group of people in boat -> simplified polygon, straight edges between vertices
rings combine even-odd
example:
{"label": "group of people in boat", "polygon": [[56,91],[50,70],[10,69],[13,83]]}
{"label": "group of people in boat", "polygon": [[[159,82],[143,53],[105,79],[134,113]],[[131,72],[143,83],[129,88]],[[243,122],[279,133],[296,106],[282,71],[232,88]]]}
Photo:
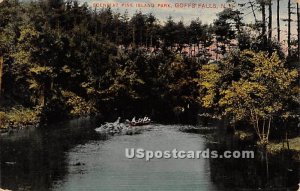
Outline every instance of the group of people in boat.
{"label": "group of people in boat", "polygon": [[107,122],[99,127],[95,129],[95,131],[100,132],[118,133],[120,133],[128,130],[133,129],[132,126],[141,126],[145,125],[150,124],[151,120],[151,119],[146,116],[147,117],[140,118],[136,120],[135,116],[131,121],[127,119],[125,123],[120,122],[121,118],[122,117],[118,117],[118,119],[114,122]]}
{"label": "group of people in boat", "polygon": [[145,116],[144,118],[140,118],[136,120],[136,119],[134,116],[131,121],[127,120],[126,121],[127,123],[133,126],[141,125],[145,125],[150,123],[151,121],[151,119],[149,117]]}

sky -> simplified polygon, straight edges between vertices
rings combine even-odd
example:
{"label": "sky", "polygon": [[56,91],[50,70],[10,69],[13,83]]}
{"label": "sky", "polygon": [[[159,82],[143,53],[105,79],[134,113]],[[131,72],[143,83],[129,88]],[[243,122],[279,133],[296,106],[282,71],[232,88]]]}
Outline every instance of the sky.
{"label": "sky", "polygon": [[[101,3],[105,4],[110,3],[119,3],[119,7],[115,8],[111,8],[114,10],[123,13],[127,10],[129,14],[133,14],[137,11],[141,11],[145,13],[152,13],[162,21],[166,20],[170,16],[177,20],[182,20],[187,22],[198,17],[202,19],[205,23],[212,23],[215,18],[218,12],[222,11],[221,4],[226,4],[226,0],[78,0],[82,2],[87,2],[91,7],[95,3]],[[215,4],[219,7],[217,8],[175,8],[175,3],[192,3],[204,5],[210,6],[209,5]],[[145,7],[141,8],[137,7],[122,7],[121,4],[123,3],[134,3],[132,4],[141,3],[153,3],[156,5],[154,8],[150,7],[145,8]],[[281,0],[281,14],[282,18],[287,17],[287,0]],[[246,20],[253,20],[253,15],[251,9],[247,7],[241,7],[246,16],[245,17]],[[162,8],[157,6],[157,4],[170,4],[174,6],[171,8]],[[247,3],[255,0],[236,0],[237,4],[239,4]],[[276,14],[276,1],[278,0],[274,0],[273,11],[274,17]],[[293,3],[297,0],[292,0]],[[239,7],[238,5],[235,7]],[[249,6],[249,4],[246,5]]]}
{"label": "sky", "polygon": [[[170,16],[172,16],[174,20],[181,20],[187,23],[193,19],[198,17],[205,23],[212,23],[215,18],[216,18],[216,14],[222,10],[220,6],[221,4],[225,4],[227,0],[90,0],[86,1],[91,7],[93,3],[110,3],[114,2],[122,3],[134,3],[132,4],[141,3],[152,3],[156,6],[154,8],[150,7],[145,8],[133,7],[126,8],[121,6],[117,8],[113,8],[113,10],[123,13],[127,10],[129,14],[133,15],[136,11],[140,11],[144,13],[152,13],[162,22],[166,20]],[[203,5],[204,4],[209,7],[209,4],[217,4],[218,8],[175,8],[175,3],[192,3],[199,4]],[[158,4],[169,4],[173,6],[172,8],[163,8],[158,6]]]}
{"label": "sky", "polygon": [[[184,23],[188,23],[192,20],[198,18],[204,23],[208,24],[212,23],[217,17],[217,13],[222,11],[221,5],[227,5],[225,0],[78,0],[83,3],[86,2],[92,7],[96,3],[101,6],[106,5],[109,3],[118,4],[118,7],[111,7],[113,11],[123,13],[126,11],[131,15],[138,11],[145,13],[151,13],[156,16],[159,20],[162,25],[170,15],[176,21],[183,21]],[[239,8],[244,14],[243,20],[247,23],[254,23],[254,17],[251,9],[249,5],[249,1],[256,1],[254,0],[236,0],[235,6]],[[288,13],[287,9],[288,5],[288,0],[280,0],[280,8],[281,6],[280,14],[281,20],[288,17]],[[201,5],[200,8],[176,8],[174,5],[180,3],[193,3],[197,5]],[[274,36],[276,33],[276,25],[277,27],[276,18],[277,0],[273,0],[273,24]],[[287,22],[281,21],[282,39],[285,39],[287,32]],[[136,7],[136,3],[145,4],[154,4],[156,7],[141,7],[143,8]],[[297,26],[295,21],[292,24],[292,29],[293,37],[296,37]],[[160,4],[168,4],[173,7],[165,8],[158,6]],[[261,14],[257,9],[256,15],[259,20],[261,19]],[[216,4],[217,8],[202,8],[201,6],[211,7],[214,4]],[[123,7],[126,3],[130,4],[131,3],[134,7]],[[298,0],[292,0],[293,7],[297,7],[295,3]],[[238,5],[244,3],[248,3],[243,8]],[[292,15],[292,18],[296,21],[296,15]],[[296,8],[292,11],[296,13]],[[101,9],[99,6],[97,9]]]}

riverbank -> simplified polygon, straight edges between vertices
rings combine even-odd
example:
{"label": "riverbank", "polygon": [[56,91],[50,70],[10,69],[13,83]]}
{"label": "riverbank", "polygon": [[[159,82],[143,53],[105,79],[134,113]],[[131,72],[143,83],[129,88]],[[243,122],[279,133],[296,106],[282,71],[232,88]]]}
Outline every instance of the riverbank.
{"label": "riverbank", "polygon": [[[274,140],[269,142],[267,146],[267,150],[268,154],[275,157],[280,155],[281,154],[286,154],[290,155],[294,159],[300,162],[300,136],[292,138],[291,138],[287,141],[281,142]],[[232,137],[235,142],[239,144],[246,145],[258,146],[256,138],[254,133],[250,131],[240,130],[236,130],[236,131],[232,133],[234,134],[223,132],[222,133],[228,134],[225,136]],[[180,131],[187,133],[200,134],[210,134],[219,129],[215,126],[211,127],[206,127],[184,126],[180,128]]]}
{"label": "riverbank", "polygon": [[268,154],[269,153],[273,155],[277,155],[281,153],[290,152],[288,153],[292,154],[293,158],[299,161],[300,161],[300,137],[294,137],[296,138],[287,139],[289,140],[282,143],[283,142],[270,142],[267,147]]}
{"label": "riverbank", "polygon": [[[40,122],[39,112],[38,110],[20,107],[16,107],[7,112],[0,112],[0,136],[8,135],[15,133],[23,129],[35,128],[39,126]],[[274,141],[269,143],[267,147],[267,152],[271,155],[275,156],[284,153],[288,153],[292,154],[293,158],[298,161],[300,161],[300,147],[299,143],[300,141],[300,137],[295,137],[297,138],[288,139],[288,145],[286,140],[284,143]],[[246,131],[240,130],[236,130],[233,134],[233,138],[243,143],[251,144],[256,146],[255,136],[253,132]],[[180,127],[180,131],[188,133],[203,134],[209,134],[217,130],[217,127],[197,127],[189,125]]]}
{"label": "riverbank", "polygon": [[[288,139],[283,142],[275,141],[270,141],[267,146],[267,150],[268,154],[275,156],[280,154],[283,153],[290,153],[295,160],[300,161],[300,136],[297,137]],[[239,130],[234,132],[234,138],[242,142],[247,143],[251,143],[256,144],[255,137],[254,133]]]}
{"label": "riverbank", "polygon": [[38,109],[35,109],[25,108],[21,106],[16,106],[18,107],[13,107],[9,109],[5,109],[1,111],[0,112],[0,134],[13,132],[29,127],[36,127],[39,125],[40,121],[40,113]]}

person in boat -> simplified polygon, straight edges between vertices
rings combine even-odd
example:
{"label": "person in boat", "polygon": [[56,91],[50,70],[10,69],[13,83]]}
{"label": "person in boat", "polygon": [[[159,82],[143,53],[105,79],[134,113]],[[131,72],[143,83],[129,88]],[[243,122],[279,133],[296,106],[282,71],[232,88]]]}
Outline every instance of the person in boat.
{"label": "person in boat", "polygon": [[143,123],[147,123],[151,121],[150,120],[146,115],[143,119]]}
{"label": "person in boat", "polygon": [[143,122],[145,123],[147,123],[151,120],[146,116],[145,116]]}
{"label": "person in boat", "polygon": [[145,116],[143,119],[143,123],[145,123],[147,121],[147,117]]}
{"label": "person in boat", "polygon": [[134,123],[136,123],[136,121],[135,117],[133,117],[131,122]]}
{"label": "person in boat", "polygon": [[137,123],[142,123],[143,121],[143,119],[141,118],[139,118]]}

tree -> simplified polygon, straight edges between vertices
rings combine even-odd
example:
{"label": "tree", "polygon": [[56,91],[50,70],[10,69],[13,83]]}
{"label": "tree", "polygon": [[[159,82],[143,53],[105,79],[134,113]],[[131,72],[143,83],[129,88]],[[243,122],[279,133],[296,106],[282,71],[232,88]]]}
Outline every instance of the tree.
{"label": "tree", "polygon": [[110,63],[114,66],[109,68],[106,72],[103,77],[103,83],[105,80],[106,84],[101,85],[103,86],[96,90],[100,98],[101,98],[100,102],[104,105],[108,106],[111,109],[119,108],[123,112],[135,105],[135,102],[143,98],[138,90],[145,84],[141,76],[139,76],[139,69],[136,62],[130,60],[125,59],[121,57],[114,63]]}
{"label": "tree", "polygon": [[[200,56],[205,58],[205,60],[208,56],[208,53],[206,48],[210,46],[212,43],[212,37],[213,39],[210,29],[211,28],[207,25],[202,23],[198,17],[196,20],[192,20],[190,24],[187,28],[187,31],[189,38],[188,40],[190,44],[194,46],[193,50],[194,52],[194,56]],[[197,52],[196,50],[195,46],[197,47]]]}
{"label": "tree", "polygon": [[273,33],[272,29],[273,31],[272,26],[272,19],[273,21],[272,17],[273,19],[272,8],[272,0],[269,0],[268,5],[269,18],[268,23],[268,37],[269,41],[272,41],[272,31]]}
{"label": "tree", "polygon": [[261,52],[257,53],[251,52],[246,53],[250,56],[249,60],[254,66],[253,71],[249,73],[249,76],[243,77],[237,81],[232,81],[231,85],[221,91],[221,98],[219,102],[220,106],[224,108],[224,115],[232,117],[233,122],[244,120],[250,122],[258,137],[261,144],[264,145],[268,144],[269,136],[272,129],[274,119],[280,117],[289,115],[289,104],[293,102],[292,100],[299,95],[299,89],[294,82],[295,82],[299,73],[295,70],[291,71],[285,68],[284,64],[274,52],[270,57],[267,53]]}
{"label": "tree", "polygon": [[157,19],[156,20],[155,16],[150,13],[151,14],[147,15],[146,22],[146,30],[147,28],[146,35],[146,47],[151,46],[149,47],[153,47],[153,42],[157,40],[155,37],[155,27]]}
{"label": "tree", "polygon": [[298,61],[300,61],[300,9],[299,4],[298,2],[296,7],[297,11],[297,51]]}
{"label": "tree", "polygon": [[161,33],[162,39],[164,43],[164,47],[169,48],[170,46],[171,50],[172,50],[175,45],[175,36],[176,24],[173,19],[172,17],[169,17],[166,22],[166,23],[163,27],[161,31]]}
{"label": "tree", "polygon": [[197,84],[195,80],[198,76],[197,72],[200,68],[200,65],[187,58],[181,57],[180,54],[175,54],[173,58],[165,63],[166,64],[159,69],[159,80],[162,85],[163,91],[161,94],[161,96],[166,104],[167,102],[167,108],[171,108],[174,113],[178,115],[184,113],[195,105],[198,92],[196,88]]}
{"label": "tree", "polygon": [[291,13],[292,15],[291,10],[291,0],[288,0],[288,37],[287,41],[288,47],[288,56],[291,56],[291,20],[292,22],[291,17]]}
{"label": "tree", "polygon": [[280,26],[280,0],[277,0],[277,39],[279,43],[280,41],[280,34],[281,36],[280,31],[281,33]]}
{"label": "tree", "polygon": [[214,32],[216,36],[217,43],[221,43],[220,45],[218,44],[218,47],[217,54],[221,54],[223,55],[228,52],[228,51],[231,47],[229,46],[231,45],[233,40],[240,36],[242,30],[243,22],[242,24],[242,19],[240,11],[236,10],[234,10],[231,8],[227,8],[218,14],[218,18],[214,21]]}
{"label": "tree", "polygon": [[199,89],[199,95],[198,100],[202,107],[206,109],[214,109],[218,107],[217,100],[219,92],[220,84],[222,75],[219,67],[217,63],[213,63],[211,64],[205,65],[198,71],[199,75],[199,79],[197,80]]}
{"label": "tree", "polygon": [[266,1],[264,0],[259,0],[260,8],[261,6],[262,17],[262,21],[261,25],[262,29],[261,37],[264,45],[265,44],[267,43],[266,25]]}
{"label": "tree", "polygon": [[146,33],[146,22],[147,16],[141,12],[137,12],[131,19],[130,21],[132,29],[132,43],[135,47],[135,45],[142,46],[146,44],[146,37],[145,39]]}

